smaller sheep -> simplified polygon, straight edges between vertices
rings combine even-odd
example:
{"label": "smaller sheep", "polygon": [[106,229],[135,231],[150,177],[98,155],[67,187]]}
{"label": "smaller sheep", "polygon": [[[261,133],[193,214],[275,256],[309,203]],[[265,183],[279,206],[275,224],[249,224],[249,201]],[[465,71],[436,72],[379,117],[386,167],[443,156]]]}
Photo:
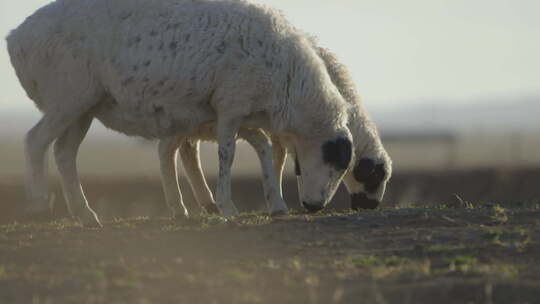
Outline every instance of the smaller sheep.
{"label": "smaller sheep", "polygon": [[[375,125],[368,115],[362,104],[358,91],[346,66],[340,63],[336,55],[326,48],[319,47],[315,39],[311,38],[312,44],[324,63],[332,80],[346,101],[350,104],[349,113],[348,127],[352,134],[355,152],[354,166],[345,174],[344,181],[351,198],[351,206],[352,210],[365,209],[375,209],[383,198],[387,183],[391,175],[391,160],[384,148]],[[183,142],[175,141],[181,146],[183,164],[186,169],[186,173],[197,201],[201,207],[210,213],[215,213],[214,200],[212,194],[208,187],[200,165],[198,139],[192,138],[188,141]],[[288,150],[295,158],[295,172],[298,178],[299,193],[302,193],[301,169],[291,144],[287,144],[287,138],[271,135],[273,151],[273,163],[278,179],[277,183],[281,199],[282,194],[281,184],[284,165]],[[288,211],[282,200],[270,199],[266,195],[269,214],[282,214]],[[265,178],[263,182],[266,193],[275,189],[274,183],[269,184]],[[259,155],[264,172],[265,170],[264,161],[259,148],[255,148]],[[204,134],[204,140],[216,140],[209,134]]]}
{"label": "smaller sheep", "polygon": [[[365,110],[356,86],[347,67],[339,61],[336,55],[328,49],[317,46],[317,41],[312,36],[311,40],[319,55],[322,59],[331,78],[345,100],[350,105],[348,115],[348,128],[352,134],[355,153],[352,167],[344,176],[343,181],[350,195],[352,210],[367,209],[374,209],[378,207],[384,195],[387,184],[392,174],[392,162],[381,141],[376,125]],[[274,152],[274,164],[281,184],[281,178],[287,151],[279,137],[272,137]],[[295,161],[295,171],[298,176],[301,169],[298,161]]]}

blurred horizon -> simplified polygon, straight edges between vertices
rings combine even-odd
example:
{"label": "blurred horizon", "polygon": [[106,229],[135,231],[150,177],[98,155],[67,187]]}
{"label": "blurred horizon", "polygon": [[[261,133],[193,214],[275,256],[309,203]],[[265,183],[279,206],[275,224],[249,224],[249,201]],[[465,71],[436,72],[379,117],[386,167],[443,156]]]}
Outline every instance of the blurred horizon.
{"label": "blurred horizon", "polygon": [[[397,165],[403,168],[445,168],[449,162],[459,166],[494,166],[502,164],[540,165],[540,124],[537,117],[540,110],[540,21],[536,14],[540,9],[540,2],[531,0],[514,1],[506,0],[415,0],[406,2],[391,0],[292,1],[278,0],[258,0],[284,12],[288,19],[299,28],[318,37],[320,45],[333,51],[350,70],[367,110],[376,123]],[[3,87],[0,91],[0,139],[9,174],[23,172],[22,135],[39,120],[40,114],[22,90],[9,61],[4,37],[35,10],[52,1],[44,0],[2,0],[0,6],[0,76]],[[94,123],[81,151],[83,163],[81,173],[92,172],[102,173],[126,170],[134,174],[157,173],[154,147],[138,144],[143,141],[126,137],[105,129],[100,123]],[[250,148],[242,143],[238,156],[244,158],[244,172],[258,172],[258,162]],[[216,167],[215,145],[210,145],[212,149],[204,148],[203,154],[210,167]],[[133,172],[133,162],[138,162],[140,168]],[[430,161],[425,161],[424,154],[430,154]]]}
{"label": "blurred horizon", "polygon": [[[401,104],[390,107],[365,104],[369,114],[376,123],[379,130],[382,134],[391,136],[408,133],[421,134],[445,134],[449,133],[459,135],[470,133],[507,133],[520,132],[525,133],[540,132],[540,124],[537,117],[540,112],[540,95],[536,96],[525,96],[509,98],[504,97],[487,99],[478,103],[460,104],[452,100],[442,99],[438,102],[431,102],[417,103],[409,105]],[[32,104],[32,110],[18,107],[4,108],[0,113],[0,136],[21,136],[40,120],[41,114]],[[92,136],[109,138],[116,137],[121,133],[106,128],[96,119],[93,124],[91,132]]]}

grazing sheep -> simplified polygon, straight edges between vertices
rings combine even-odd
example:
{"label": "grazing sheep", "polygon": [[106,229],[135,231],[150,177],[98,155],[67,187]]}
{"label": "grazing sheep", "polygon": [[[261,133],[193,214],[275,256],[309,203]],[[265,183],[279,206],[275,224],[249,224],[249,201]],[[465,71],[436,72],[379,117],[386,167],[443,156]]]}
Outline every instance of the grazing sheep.
{"label": "grazing sheep", "polygon": [[[362,209],[375,209],[380,203],[384,195],[386,187],[392,172],[392,161],[383,146],[376,127],[363,106],[355,84],[346,66],[340,63],[336,55],[329,50],[318,46],[316,41],[312,39],[313,44],[322,59],[333,82],[349,105],[348,127],[352,135],[354,147],[353,148],[355,156],[351,170],[348,170],[343,179],[351,199],[351,208],[355,210]],[[273,137],[274,162],[280,185],[283,168],[286,157],[287,149],[280,143],[279,138]],[[297,161],[295,172],[298,174],[301,169]]]}
{"label": "grazing sheep", "polygon": [[[374,209],[379,205],[385,191],[386,185],[391,175],[391,161],[382,144],[375,125],[369,117],[361,102],[357,89],[347,68],[339,62],[336,56],[330,50],[319,47],[313,38],[312,43],[318,54],[323,60],[332,80],[346,101],[350,104],[348,126],[353,138],[355,157],[353,169],[346,172],[343,180],[351,196],[351,208],[355,210],[362,209]],[[197,201],[208,211],[212,210],[213,198],[204,178],[200,164],[197,139],[183,145],[183,155],[190,155],[190,159],[182,158],[184,167]],[[278,180],[279,193],[281,193],[281,181],[287,150],[278,136],[272,135],[273,161]],[[270,214],[277,211],[282,212],[287,212],[279,202],[267,201]],[[300,175],[300,165],[295,160],[296,174]],[[298,183],[301,190],[302,181],[299,177]],[[204,138],[211,141],[213,138]]]}
{"label": "grazing sheep", "polygon": [[[320,209],[330,200],[349,165],[354,153],[347,124],[348,105],[333,84],[323,63],[307,38],[288,23],[282,15],[274,10],[245,1],[137,0],[57,0],[34,13],[7,37],[7,44],[12,64],[25,91],[44,114],[40,121],[28,132],[25,140],[28,169],[27,187],[29,200],[26,212],[30,217],[48,212],[45,154],[50,144],[55,141],[55,157],[62,179],[64,193],[72,212],[86,225],[100,226],[98,218],[88,204],[80,185],[75,162],[78,148],[94,117],[110,128],[129,135],[163,139],[193,135],[203,128],[215,126],[219,153],[219,176],[216,193],[217,206],[225,217],[236,214],[230,191],[230,170],[235,150],[236,136],[240,128],[262,128],[287,140],[294,151],[302,168],[303,204],[312,210]],[[171,153],[162,145],[161,154],[169,158],[169,164],[162,167],[164,180],[172,185],[177,181],[170,167]]]}

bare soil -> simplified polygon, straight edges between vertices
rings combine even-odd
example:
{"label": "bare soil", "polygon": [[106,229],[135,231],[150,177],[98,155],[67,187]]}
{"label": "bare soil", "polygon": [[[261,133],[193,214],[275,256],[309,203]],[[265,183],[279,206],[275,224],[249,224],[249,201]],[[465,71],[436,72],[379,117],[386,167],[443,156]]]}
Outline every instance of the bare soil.
{"label": "bare soil", "polygon": [[356,213],[328,212],[316,215],[296,214],[279,218],[270,218],[261,214],[246,214],[227,222],[219,217],[204,217],[198,221],[176,222],[166,218],[132,218],[107,221],[103,229],[87,229],[68,219],[47,223],[13,223],[0,226],[0,303],[540,303],[540,242],[540,209],[536,206],[509,206],[487,205],[465,208],[421,208],[393,209]]}
{"label": "bare soil", "polygon": [[[0,303],[325,303],[540,303],[540,214],[538,186],[540,170],[510,172],[498,170],[485,171],[396,174],[392,180],[383,210],[350,213],[347,192],[340,188],[329,208],[341,209],[308,216],[297,210],[290,216],[271,218],[264,215],[260,181],[256,178],[233,178],[233,197],[243,215],[227,222],[219,217],[204,217],[197,221],[176,222],[168,218],[159,180],[149,177],[113,178],[82,178],[88,198],[103,219],[105,227],[101,229],[83,228],[70,218],[44,223],[14,223],[15,214],[24,201],[24,191],[21,178],[0,178]],[[61,218],[67,214],[58,184],[53,182],[55,215]],[[297,199],[294,179],[285,182],[285,199],[295,208]],[[186,183],[181,181],[186,204],[194,213],[198,210]]]}

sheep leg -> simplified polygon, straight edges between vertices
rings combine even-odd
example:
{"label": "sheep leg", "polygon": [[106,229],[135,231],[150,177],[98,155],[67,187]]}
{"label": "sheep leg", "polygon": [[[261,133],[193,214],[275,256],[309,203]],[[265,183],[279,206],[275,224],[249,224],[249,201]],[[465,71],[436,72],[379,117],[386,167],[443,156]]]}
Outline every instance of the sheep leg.
{"label": "sheep leg", "polygon": [[279,215],[288,213],[287,207],[281,195],[281,193],[276,172],[273,167],[272,154],[272,146],[268,137],[259,129],[240,129],[239,135],[249,143],[252,145],[258,155],[261,165],[263,176],[263,183],[264,193],[268,209],[270,215]]}
{"label": "sheep leg", "polygon": [[201,167],[199,151],[199,140],[185,140],[180,147],[180,154],[185,171],[196,200],[201,208],[205,210],[209,214],[219,214],[219,210],[216,205],[211,191],[208,186]]}
{"label": "sheep leg", "polygon": [[46,120],[44,116],[26,135],[25,142],[26,170],[26,180],[27,204],[24,211],[25,216],[34,217],[39,217],[49,215],[50,209],[48,198],[48,186],[47,182],[48,166],[48,147],[55,137],[46,133]]}
{"label": "sheep leg", "polygon": [[276,174],[280,197],[283,197],[282,190],[282,179],[284,167],[286,160],[287,154],[287,150],[281,143],[278,139],[272,138],[273,163]]}
{"label": "sheep leg", "polygon": [[220,119],[218,123],[217,133],[218,141],[219,173],[216,192],[216,203],[221,212],[224,217],[229,217],[238,215],[238,212],[232,200],[231,189],[231,168],[234,157],[236,144],[236,137],[241,121],[233,119],[231,120],[224,119]]}
{"label": "sheep leg", "polygon": [[93,117],[85,115],[69,127],[54,143],[54,154],[57,166],[61,177],[63,192],[70,214],[79,217],[84,226],[97,227],[101,227],[101,224],[96,214],[89,205],[82,188],[77,170],[76,159],[79,147],[87,132],[91,124]]}
{"label": "sheep leg", "polygon": [[175,219],[187,218],[189,214],[184,204],[178,182],[177,165],[177,156],[179,143],[183,140],[183,137],[170,137],[165,139],[160,140],[158,146],[158,152],[160,161],[161,179],[166,202]]}
{"label": "sheep leg", "polygon": [[24,211],[24,216],[30,219],[37,219],[50,217],[50,209],[48,197],[47,173],[48,169],[47,160],[47,154],[50,144],[64,132],[72,123],[78,119],[79,115],[73,115],[76,113],[68,113],[61,111],[51,111],[44,115],[40,121],[26,134],[25,141],[25,152],[27,168],[26,180],[27,204]]}

